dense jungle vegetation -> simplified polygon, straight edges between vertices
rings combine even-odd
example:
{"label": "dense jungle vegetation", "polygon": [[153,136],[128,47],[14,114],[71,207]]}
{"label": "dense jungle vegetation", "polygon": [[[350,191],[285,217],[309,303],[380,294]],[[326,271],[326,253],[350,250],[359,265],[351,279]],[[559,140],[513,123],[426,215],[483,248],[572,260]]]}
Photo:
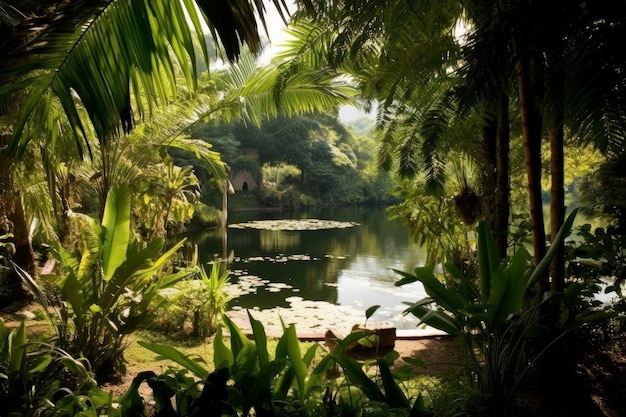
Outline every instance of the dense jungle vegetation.
{"label": "dense jungle vegetation", "polygon": [[[625,9],[624,0],[569,1],[347,1],[299,0],[289,5],[277,0],[78,0],[56,1],[0,0],[0,297],[5,310],[35,304],[50,330],[45,338],[34,337],[24,323],[10,327],[0,320],[0,416],[54,416],[225,415],[229,416],[526,415],[620,415],[624,407],[609,397],[625,392],[623,375],[601,401],[592,402],[592,388],[581,369],[595,369],[600,352],[614,353],[603,369],[623,367],[626,197],[626,104]],[[263,324],[250,317],[253,333],[248,336],[224,314],[228,273],[225,263],[180,266],[181,232],[189,228],[220,225],[228,198],[241,205],[289,208],[317,205],[390,204],[389,215],[408,227],[415,240],[428,249],[428,263],[399,273],[397,286],[420,280],[428,295],[405,310],[457,339],[466,361],[456,375],[417,387],[417,372],[401,373],[393,367],[395,353],[360,362],[347,353],[354,344],[377,344],[376,335],[366,331],[352,333],[327,355],[299,342],[295,326],[285,326],[283,335],[269,347]],[[211,337],[214,358],[195,358],[167,344],[142,341],[142,345],[177,364],[164,372],[153,369],[140,373],[122,396],[111,395],[102,386],[126,373],[124,352],[132,336],[157,324],[193,322],[191,337]],[[286,25],[286,40],[269,62],[258,61],[274,11]],[[344,126],[337,117],[342,106],[367,108],[376,116],[373,130]],[[231,186],[242,171],[252,178],[232,195]],[[155,403],[150,409],[138,391],[148,385]]]}

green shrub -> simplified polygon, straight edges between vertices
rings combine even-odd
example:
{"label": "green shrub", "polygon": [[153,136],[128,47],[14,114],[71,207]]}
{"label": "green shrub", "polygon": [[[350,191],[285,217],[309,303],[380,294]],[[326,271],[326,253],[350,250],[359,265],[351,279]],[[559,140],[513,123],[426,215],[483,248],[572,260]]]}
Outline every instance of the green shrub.
{"label": "green shrub", "polygon": [[44,293],[30,276],[18,267],[14,266],[37,300],[48,313],[48,317],[56,333],[58,346],[76,357],[86,357],[101,382],[125,371],[123,355],[126,339],[137,328],[152,319],[149,308],[155,303],[164,301],[160,295],[162,289],[172,285],[189,274],[186,269],[173,274],[166,271],[168,261],[182,245],[181,241],[162,254],[164,238],[156,239],[144,247],[130,235],[130,192],[126,186],[109,192],[101,224],[95,221],[83,230],[82,243],[83,250],[78,259],[58,244],[53,245],[52,254],[61,266],[61,274],[42,277],[50,282],[53,294]]}
{"label": "green shrub", "polygon": [[15,251],[15,245],[11,242],[13,235],[10,231],[11,227],[5,218],[3,222],[0,217],[0,308],[7,306],[14,302],[15,293],[19,293],[15,287],[19,284],[19,278],[15,277],[10,264],[12,258]]}
{"label": "green shrub", "polygon": [[62,350],[47,343],[36,343],[28,342],[24,322],[15,330],[10,331],[5,327],[4,323],[0,318],[0,393],[1,415],[11,417],[44,415],[55,407],[55,402],[60,401],[67,393],[75,390],[88,389],[95,386],[95,382],[86,366],[79,360],[74,359]]}
{"label": "green shrub", "polygon": [[[174,416],[210,415],[219,416],[347,416],[427,416],[421,395],[408,397],[402,384],[390,370],[390,363],[397,358],[397,353],[365,363],[346,357],[346,348],[361,339],[373,335],[368,331],[356,332],[339,342],[339,347],[319,360],[317,353],[318,344],[312,344],[305,351],[297,336],[295,326],[285,327],[272,355],[268,348],[268,340],[263,325],[249,314],[253,334],[251,340],[225,315],[223,321],[230,336],[227,341],[220,327],[214,340],[214,371],[210,373],[203,358],[189,357],[170,346],[154,343],[138,342],[143,346],[183,367],[183,371],[171,369],[160,375],[141,373],[120,401],[124,416],[137,415],[123,412],[130,398],[139,399],[138,388],[140,383],[147,382],[154,394],[158,413]],[[343,369],[345,377],[338,382],[326,380],[327,372],[337,366]],[[378,372],[373,375],[365,370],[374,367]]]}
{"label": "green shrub", "polygon": [[[558,245],[554,244],[537,267],[531,266],[530,256],[525,249],[519,249],[507,264],[501,263],[493,238],[485,224],[481,223],[478,228],[478,279],[466,276],[453,264],[445,265],[452,277],[453,285],[443,283],[434,275],[432,266],[416,268],[414,274],[399,272],[404,278],[395,284],[402,285],[416,281],[422,282],[428,296],[410,306],[405,312],[416,316],[424,323],[458,337],[463,341],[467,357],[467,391],[464,397],[467,402],[464,406],[475,411],[483,407],[494,412],[505,412],[515,395],[522,378],[536,360],[543,355],[551,345],[565,334],[564,322],[552,324],[556,331],[552,333],[543,332],[546,312],[555,306],[561,306],[560,317],[567,317],[572,311],[573,302],[579,295],[579,288],[572,287],[564,294],[534,292],[535,285],[547,270]],[[575,213],[568,218],[555,241],[563,241],[574,220]],[[570,321],[578,323],[588,320],[584,311]],[[533,342],[532,350],[528,342]]]}
{"label": "green shrub", "polygon": [[222,268],[223,262],[216,262],[211,264],[211,269],[208,274],[204,266],[199,267],[190,279],[179,282],[166,298],[170,301],[159,310],[160,319],[155,323],[156,328],[169,332],[176,331],[187,333],[185,329],[190,329],[190,334],[195,337],[201,336],[206,337],[215,333],[220,319],[225,312],[230,297],[225,291],[229,276],[229,270]]}
{"label": "green shrub", "polygon": [[196,203],[195,208],[192,220],[192,224],[197,227],[204,228],[213,227],[219,225],[221,222],[222,212],[215,207],[207,205],[203,203]]}

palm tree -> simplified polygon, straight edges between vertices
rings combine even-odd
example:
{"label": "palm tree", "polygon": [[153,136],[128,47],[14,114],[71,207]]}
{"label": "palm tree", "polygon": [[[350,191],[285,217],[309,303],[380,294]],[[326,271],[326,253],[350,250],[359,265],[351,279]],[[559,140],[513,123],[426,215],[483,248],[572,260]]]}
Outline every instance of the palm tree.
{"label": "palm tree", "polygon": [[[14,163],[30,140],[44,136],[51,146],[59,128],[50,111],[52,102],[59,101],[75,138],[78,149],[90,154],[89,133],[92,128],[101,146],[133,128],[136,117],[148,114],[155,102],[163,102],[176,94],[175,66],[183,72],[187,85],[194,86],[195,60],[207,54],[201,21],[205,20],[212,35],[219,43],[226,58],[236,60],[244,43],[254,52],[258,52],[262,45],[255,15],[265,17],[265,7],[262,1],[225,0],[221,1],[164,0],[160,1],[83,1],[79,0],[70,2],[58,1],[34,2],[24,1],[0,2],[0,23],[3,35],[0,45],[3,58],[0,79],[0,114],[2,121],[0,128],[0,162],[3,168],[0,175],[0,210],[10,218],[14,225],[15,262],[30,273],[34,272],[34,258],[21,195],[16,189],[12,176]],[[271,2],[282,14],[286,10],[279,0]],[[198,38],[202,51],[194,50],[193,36]],[[131,103],[131,91],[137,96],[133,107]]]}
{"label": "palm tree", "polygon": [[[619,149],[624,140],[624,56],[616,42],[623,38],[625,16],[620,3],[601,1],[590,3],[559,1],[542,4],[530,1],[480,2],[471,0],[460,2],[435,2],[439,10],[429,8],[430,2],[373,2],[347,1],[338,6],[333,2],[301,0],[301,9],[310,14],[315,13],[315,20],[332,19],[334,23],[323,21],[336,30],[335,39],[325,45],[329,64],[342,64],[352,74],[360,74],[367,80],[365,94],[376,91],[373,86],[386,86],[382,108],[393,110],[378,116],[382,122],[405,113],[411,102],[411,93],[428,84],[417,68],[439,81],[442,67],[449,71],[459,68],[452,64],[448,67],[425,66],[415,57],[427,57],[448,50],[432,43],[447,27],[441,21],[454,21],[454,16],[466,20],[467,33],[462,58],[464,64],[458,74],[461,78],[457,92],[462,108],[468,105],[467,97],[472,95],[478,99],[469,101],[469,107],[478,110],[483,120],[486,148],[499,150],[496,166],[506,170],[505,157],[508,150],[509,100],[516,99],[525,147],[529,203],[532,221],[535,260],[541,259],[546,249],[546,243],[541,196],[541,145],[546,134],[552,140],[552,236],[564,219],[563,184],[563,142],[566,125],[576,135],[605,149]],[[415,151],[417,147],[410,135],[402,144],[407,156],[400,166],[409,172],[416,167]],[[552,289],[562,289],[561,256],[553,269]],[[331,36],[310,31],[306,38],[314,41]],[[497,182],[502,189],[507,187],[507,173],[502,173]],[[420,35],[433,27],[430,38]],[[497,222],[504,228],[508,215]],[[420,45],[432,46],[427,51],[419,51]],[[446,120],[440,112],[439,121]]]}
{"label": "palm tree", "polygon": [[[180,167],[174,165],[172,158],[167,156],[162,163],[156,166],[154,171],[147,179],[147,193],[143,200],[155,205],[156,210],[152,224],[147,232],[149,241],[157,237],[162,237],[167,235],[169,231],[168,223],[171,222],[175,228],[177,223],[184,222],[192,218],[193,212],[193,206],[199,197],[198,180],[190,166]],[[145,213],[150,213],[146,209]]]}
{"label": "palm tree", "polygon": [[[101,175],[104,191],[112,184],[119,158],[120,142],[137,121],[152,114],[155,103],[161,107],[177,95],[178,75],[182,75],[182,84],[193,90],[196,86],[195,60],[208,58],[201,21],[204,16],[212,37],[222,46],[219,50],[231,62],[240,58],[245,43],[253,55],[261,50],[261,42],[255,14],[264,22],[265,4],[261,1],[224,0],[220,1],[164,0],[159,2],[134,0],[93,2],[75,1],[70,4],[51,2],[44,7],[28,10],[29,16],[19,14],[17,19],[5,19],[5,8],[0,8],[0,15],[11,24],[11,36],[0,45],[11,59],[4,73],[9,74],[0,87],[0,96],[4,98],[16,93],[21,93],[20,108],[8,108],[2,113],[14,116],[6,125],[4,156],[11,161],[23,153],[26,146],[32,139],[45,138],[47,148],[53,146],[59,124],[49,111],[50,104],[59,103],[79,151],[89,155],[102,154]],[[279,79],[269,70],[255,70],[250,79],[216,101],[217,92],[193,103],[198,109],[194,119],[209,117],[219,113],[224,118],[239,116],[243,113],[252,120],[258,122],[257,112],[270,116],[282,110],[293,113],[317,110],[350,100],[350,91],[333,80],[333,76],[318,71]],[[211,172],[223,176],[223,165],[208,150],[188,142],[178,141],[178,146],[191,147]],[[178,123],[167,128],[176,136],[192,123],[185,118],[185,127]],[[274,0],[270,3],[282,14],[285,10],[282,2]],[[202,13],[196,13],[196,4]]]}
{"label": "palm tree", "polygon": [[[341,11],[334,10],[332,4],[325,7],[325,2],[317,2],[313,8],[317,14],[313,20],[316,24],[299,21],[292,31],[299,44],[294,41],[292,48],[300,59],[319,66],[320,58],[304,49],[326,51],[328,65],[339,66],[357,80],[366,99],[378,101],[378,125],[386,130],[381,145],[380,166],[388,170],[397,162],[398,174],[404,178],[414,177],[418,172],[425,172],[427,190],[432,194],[441,194],[446,178],[446,153],[460,149],[481,166],[484,175],[482,195],[485,201],[483,213],[496,233],[500,252],[504,257],[506,253],[509,211],[508,148],[509,137],[508,96],[504,93],[489,99],[489,94],[476,94],[476,85],[468,84],[463,72],[455,73],[467,57],[463,55],[457,34],[459,18],[464,14],[459,2],[423,2],[416,4],[405,2],[370,2],[363,8],[361,2],[347,2]],[[338,34],[333,37],[326,28],[334,23],[320,19],[333,19]]]}
{"label": "palm tree", "polygon": [[[496,6],[468,0],[467,4],[474,27],[472,34],[475,46],[468,53],[477,57],[475,66],[488,69],[492,79],[500,74],[503,88],[507,85],[506,72],[502,68],[516,69],[518,100],[525,148],[529,198],[533,228],[535,261],[539,260],[545,251],[545,232],[543,224],[541,193],[541,145],[544,137],[548,136],[551,146],[551,235],[554,239],[565,218],[564,185],[564,145],[565,127],[585,142],[595,144],[606,151],[623,146],[624,134],[623,74],[626,62],[620,48],[614,43],[623,37],[625,14],[614,2],[598,1],[593,4],[562,1],[543,3],[524,1],[499,2]],[[564,287],[564,258],[561,253],[553,261],[550,288],[561,292]],[[503,57],[501,61],[485,55],[485,51],[496,51],[495,55]],[[490,68],[495,60],[501,68]],[[546,278],[544,288],[548,287]]]}

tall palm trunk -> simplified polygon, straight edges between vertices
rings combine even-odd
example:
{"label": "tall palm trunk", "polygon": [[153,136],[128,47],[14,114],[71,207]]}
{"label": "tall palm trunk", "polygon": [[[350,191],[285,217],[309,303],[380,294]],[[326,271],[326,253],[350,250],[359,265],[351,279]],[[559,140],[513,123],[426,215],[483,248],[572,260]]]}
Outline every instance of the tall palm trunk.
{"label": "tall palm trunk", "polygon": [[[530,59],[526,56],[520,56],[517,62],[518,90],[522,125],[522,131],[525,153],[525,161],[527,177],[533,241],[533,252],[535,263],[539,263],[546,253],[546,239],[541,196],[541,123],[540,114],[535,103],[534,93],[531,87],[530,78]],[[547,289],[547,276],[541,283],[543,289]]]}
{"label": "tall palm trunk", "polygon": [[484,209],[483,218],[485,218],[494,234],[497,249],[500,257],[505,258],[507,254],[508,242],[508,222],[510,211],[509,151],[510,145],[508,105],[509,101],[506,95],[502,94],[495,105],[495,115],[486,118],[486,123],[483,129],[483,142],[487,156],[487,165],[484,169],[483,183]]}
{"label": "tall palm trunk", "polygon": [[[549,129],[550,151],[551,195],[550,215],[551,225],[551,237],[553,241],[565,219],[564,149],[564,75],[562,67],[556,61],[557,69],[552,73],[551,88],[552,86],[551,96],[554,102],[553,107],[554,114],[551,115]],[[564,247],[562,241],[551,264],[551,279],[550,288],[554,291],[563,291],[565,284],[565,270]]]}
{"label": "tall palm trunk", "polygon": [[496,200],[496,223],[495,228],[496,234],[496,244],[501,258],[506,257],[508,245],[508,234],[510,211],[510,138],[509,115],[509,99],[505,94],[501,94],[499,103],[496,140],[497,170],[496,183],[497,187]]}

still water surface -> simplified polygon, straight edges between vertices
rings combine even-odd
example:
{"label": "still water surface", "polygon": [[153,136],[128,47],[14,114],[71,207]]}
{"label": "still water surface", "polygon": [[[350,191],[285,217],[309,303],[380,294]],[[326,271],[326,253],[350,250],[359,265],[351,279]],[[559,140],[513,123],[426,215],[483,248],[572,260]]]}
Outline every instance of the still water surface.
{"label": "still water surface", "polygon": [[[302,317],[319,322],[307,326],[313,328],[331,327],[334,321],[364,323],[366,308],[375,305],[382,306],[369,321],[391,322],[401,329],[416,328],[417,319],[400,314],[406,306],[403,302],[414,302],[426,296],[420,283],[399,287],[393,286],[400,276],[392,270],[411,271],[425,262],[425,253],[411,241],[408,231],[387,219],[384,207],[350,208],[316,209],[293,212],[257,212],[235,213],[230,216],[227,249],[223,250],[220,233],[215,231],[189,236],[198,243],[200,261],[205,263],[225,254],[229,257],[233,292],[240,295],[231,300],[230,309],[254,310],[259,313],[275,311],[287,322],[299,322],[297,328],[307,327]],[[279,220],[284,219],[320,219],[351,223],[350,227],[312,230],[262,230],[238,226],[256,220]],[[297,310],[308,309],[303,317]]]}

